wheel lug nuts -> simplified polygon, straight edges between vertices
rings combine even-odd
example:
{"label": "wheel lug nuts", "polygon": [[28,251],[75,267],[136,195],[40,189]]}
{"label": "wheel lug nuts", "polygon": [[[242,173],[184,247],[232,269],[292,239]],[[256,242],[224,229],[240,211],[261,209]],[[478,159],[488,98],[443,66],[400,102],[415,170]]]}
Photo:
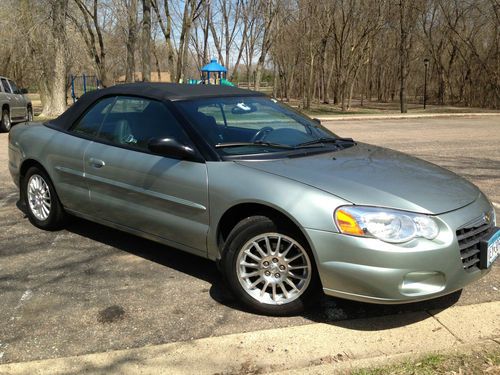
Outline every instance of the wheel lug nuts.
{"label": "wheel lug nuts", "polygon": [[285,266],[284,265],[280,265],[279,269],[280,267],[280,270],[285,270]]}
{"label": "wheel lug nuts", "polygon": [[275,264],[276,262],[277,264],[278,260],[277,258],[273,258],[272,260]]}
{"label": "wheel lug nuts", "polygon": [[271,272],[270,274],[270,271],[266,271],[265,274],[266,276],[270,276]]}
{"label": "wheel lug nuts", "polygon": [[275,278],[279,278],[280,276],[279,272],[278,274],[277,272],[275,275]]}
{"label": "wheel lug nuts", "polygon": [[263,264],[265,267],[269,266],[269,262],[268,261],[264,261]]}

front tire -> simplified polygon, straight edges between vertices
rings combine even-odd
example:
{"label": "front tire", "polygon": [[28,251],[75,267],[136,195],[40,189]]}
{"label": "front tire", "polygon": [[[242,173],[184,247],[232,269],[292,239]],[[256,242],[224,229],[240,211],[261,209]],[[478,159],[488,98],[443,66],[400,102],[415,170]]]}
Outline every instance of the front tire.
{"label": "front tire", "polygon": [[268,315],[283,316],[297,314],[303,311],[318,295],[319,281],[314,259],[305,239],[295,230],[277,220],[262,216],[254,216],[243,220],[235,226],[228,237],[222,259],[222,265],[228,284],[235,296],[249,308],[254,311]]}
{"label": "front tire", "polygon": [[26,209],[27,216],[31,223],[37,227],[46,230],[55,230],[59,229],[63,226],[66,216],[63,208],[60,202],[54,187],[49,177],[45,171],[38,167],[31,167],[23,178],[21,187],[22,191],[22,195]]}
{"label": "front tire", "polygon": [[5,108],[2,112],[2,114],[0,124],[0,131],[5,132],[9,132],[11,128],[11,121],[9,113],[10,112],[6,109]]}

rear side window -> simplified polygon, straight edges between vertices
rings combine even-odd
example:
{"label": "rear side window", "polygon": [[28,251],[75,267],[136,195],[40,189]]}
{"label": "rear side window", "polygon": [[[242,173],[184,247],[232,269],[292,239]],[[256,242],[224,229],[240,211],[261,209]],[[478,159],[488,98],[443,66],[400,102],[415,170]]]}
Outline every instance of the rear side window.
{"label": "rear side window", "polygon": [[164,104],[158,101],[134,97],[118,97],[105,118],[97,137],[102,140],[119,146],[124,146],[141,151],[148,151],[148,145],[150,140],[154,138],[174,138],[180,142],[189,143],[188,137],[184,132],[181,126]]}
{"label": "rear side window", "polygon": [[4,92],[8,93],[12,93],[12,92],[8,83],[6,79],[2,78],[1,81],[2,85],[4,89]]}
{"label": "rear side window", "polygon": [[98,132],[100,127],[116,98],[114,97],[109,97],[101,100],[94,104],[78,121],[71,129],[75,133],[87,136],[96,136]]}
{"label": "rear side window", "polygon": [[198,108],[198,112],[208,117],[209,117],[213,118],[213,122],[214,120],[217,125],[225,125],[225,122],[221,107],[219,104],[211,104],[206,106]]}

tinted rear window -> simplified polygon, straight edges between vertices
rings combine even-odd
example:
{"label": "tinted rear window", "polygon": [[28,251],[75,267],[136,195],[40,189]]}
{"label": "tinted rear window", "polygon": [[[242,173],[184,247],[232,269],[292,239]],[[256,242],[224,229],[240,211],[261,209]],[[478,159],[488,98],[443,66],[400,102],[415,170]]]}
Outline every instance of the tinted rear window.
{"label": "tinted rear window", "polygon": [[8,84],[7,80],[2,78],[3,79],[0,79],[1,82],[3,87],[4,92],[8,93],[12,93],[12,92],[9,85]]}

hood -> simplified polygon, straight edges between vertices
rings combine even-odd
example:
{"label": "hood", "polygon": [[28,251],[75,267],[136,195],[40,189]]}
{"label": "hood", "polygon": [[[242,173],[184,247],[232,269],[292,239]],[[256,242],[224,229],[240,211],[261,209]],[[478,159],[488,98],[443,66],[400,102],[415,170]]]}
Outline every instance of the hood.
{"label": "hood", "polygon": [[447,170],[430,163],[399,152],[361,143],[340,151],[305,157],[289,158],[267,161],[238,161],[239,164],[298,181],[335,195],[354,204],[385,207],[421,213],[438,214],[454,210],[470,204],[478,197],[479,189],[461,177]]}

